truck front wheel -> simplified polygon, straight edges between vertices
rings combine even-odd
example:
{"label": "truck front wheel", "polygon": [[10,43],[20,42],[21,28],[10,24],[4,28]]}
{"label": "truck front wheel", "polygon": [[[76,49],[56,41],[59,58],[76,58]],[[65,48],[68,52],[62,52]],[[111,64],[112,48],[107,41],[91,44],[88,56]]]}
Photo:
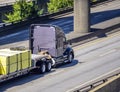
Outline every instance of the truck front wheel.
{"label": "truck front wheel", "polygon": [[72,63],[73,59],[74,58],[72,53],[71,52],[68,56],[68,63]]}
{"label": "truck front wheel", "polygon": [[52,63],[51,62],[47,62],[46,65],[46,70],[47,72],[51,71],[52,65]]}

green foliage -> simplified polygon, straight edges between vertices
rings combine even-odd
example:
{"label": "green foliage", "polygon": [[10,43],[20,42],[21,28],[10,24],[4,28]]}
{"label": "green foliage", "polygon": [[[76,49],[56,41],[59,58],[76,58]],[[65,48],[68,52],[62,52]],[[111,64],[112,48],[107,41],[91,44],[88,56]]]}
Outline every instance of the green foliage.
{"label": "green foliage", "polygon": [[57,12],[61,9],[70,8],[68,7],[73,7],[73,0],[49,0],[51,1],[47,4],[48,6],[48,12],[51,13]]}
{"label": "green foliage", "polygon": [[93,1],[93,3],[98,1],[96,0],[91,0],[92,3]]}
{"label": "green foliage", "polygon": [[[33,2],[27,2],[26,0],[22,0],[18,2],[18,4],[20,7],[19,12],[21,13],[21,17],[23,20],[29,17],[31,14],[33,6]],[[18,10],[18,9],[17,8],[17,10]]]}
{"label": "green foliage", "polygon": [[15,22],[17,22],[21,20],[20,13],[18,12],[14,13],[10,13],[5,15],[6,16],[8,20],[2,20],[6,23]]}
{"label": "green foliage", "polygon": [[38,10],[37,15],[40,16],[42,15],[44,10],[42,9],[40,10]]}
{"label": "green foliage", "polygon": [[43,13],[39,11],[41,10],[39,10],[37,5],[35,5],[32,1],[28,2],[26,1],[28,0],[19,0],[17,1],[16,2],[13,6],[13,12],[9,13],[10,14],[5,14],[5,15],[7,18],[7,20],[2,20],[6,23],[13,22],[18,22],[22,20],[25,20],[29,18],[37,16],[38,13],[39,15]]}

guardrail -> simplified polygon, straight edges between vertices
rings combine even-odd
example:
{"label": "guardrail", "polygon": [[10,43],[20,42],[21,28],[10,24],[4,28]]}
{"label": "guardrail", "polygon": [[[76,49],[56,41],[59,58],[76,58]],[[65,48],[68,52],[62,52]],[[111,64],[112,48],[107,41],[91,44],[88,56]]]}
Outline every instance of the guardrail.
{"label": "guardrail", "polygon": [[108,79],[112,79],[111,78],[119,75],[120,73],[118,74],[116,74],[106,78],[107,79],[103,79],[92,84],[84,87],[76,90],[72,92],[88,92],[94,88],[100,85],[105,83],[106,82],[110,80]]}
{"label": "guardrail", "polygon": [[[108,74],[104,75],[108,77],[103,78],[99,79],[97,79],[93,82],[92,83],[88,83],[88,84],[81,87],[79,87],[72,89],[66,92],[88,92],[92,89],[106,82],[111,78],[119,75],[120,73],[120,68],[119,68],[114,71],[112,71],[112,74]],[[107,75],[108,75],[109,76],[107,76]]]}
{"label": "guardrail", "polygon": [[[67,40],[69,43],[72,43],[72,45],[73,47],[77,46],[79,44],[79,45],[88,42],[92,40],[97,39],[93,37],[98,37],[102,35],[105,35],[106,33],[111,32],[112,30],[119,29],[120,28],[120,23],[116,24],[110,27],[104,29],[100,29],[101,30],[95,31],[95,32],[90,32],[89,33],[81,36],[79,36],[74,38],[69,38]],[[94,38],[94,39],[91,39],[91,38]],[[116,30],[117,32],[118,30]],[[78,42],[79,42],[79,43]],[[78,44],[77,43],[78,43]]]}

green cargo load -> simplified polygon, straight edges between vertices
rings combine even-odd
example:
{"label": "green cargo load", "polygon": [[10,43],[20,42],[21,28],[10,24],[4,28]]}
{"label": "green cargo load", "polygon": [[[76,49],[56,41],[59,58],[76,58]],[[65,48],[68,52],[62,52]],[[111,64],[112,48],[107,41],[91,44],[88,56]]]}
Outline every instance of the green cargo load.
{"label": "green cargo load", "polygon": [[8,49],[3,49],[1,50],[0,51],[0,73],[1,75],[5,75],[10,73],[18,71],[22,69],[25,69],[31,67],[31,54],[30,50],[19,51],[15,50],[16,51]]}

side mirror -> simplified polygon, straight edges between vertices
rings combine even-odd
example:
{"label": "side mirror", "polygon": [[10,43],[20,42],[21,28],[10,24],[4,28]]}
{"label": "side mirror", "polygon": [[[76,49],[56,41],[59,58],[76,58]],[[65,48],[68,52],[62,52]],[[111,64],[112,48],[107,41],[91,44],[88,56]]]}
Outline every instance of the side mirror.
{"label": "side mirror", "polygon": [[71,39],[69,42],[70,45],[72,45]]}
{"label": "side mirror", "polygon": [[68,43],[69,42],[64,42],[64,45],[67,45]]}
{"label": "side mirror", "polygon": [[72,42],[70,40],[69,42],[65,42],[66,45],[72,45]]}

